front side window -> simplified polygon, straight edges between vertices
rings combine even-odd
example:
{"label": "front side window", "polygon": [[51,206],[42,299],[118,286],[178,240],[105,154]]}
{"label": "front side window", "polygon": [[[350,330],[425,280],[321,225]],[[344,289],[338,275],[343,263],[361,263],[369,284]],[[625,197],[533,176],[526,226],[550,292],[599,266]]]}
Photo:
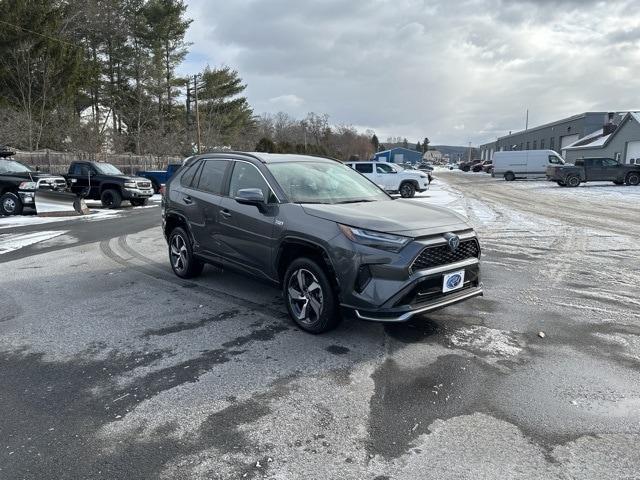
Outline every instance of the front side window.
{"label": "front side window", "polygon": [[560,158],[554,155],[550,155],[549,158],[549,163],[552,164],[564,164],[564,161]]}
{"label": "front side window", "polygon": [[320,161],[287,162],[268,164],[268,168],[291,202],[298,203],[319,203],[334,204],[392,200],[389,196],[376,185],[346,166],[338,162]]}
{"label": "front side window", "polygon": [[607,167],[611,167],[619,165],[618,164],[615,160],[607,158],[608,159],[603,159],[603,166]]}
{"label": "front side window", "polygon": [[222,195],[223,182],[226,170],[229,164],[229,160],[206,160],[202,168],[198,184],[198,189],[210,193],[217,195]]}
{"label": "front side window", "polygon": [[237,195],[237,192],[242,189],[257,188],[261,190],[267,203],[274,203],[278,201],[269,186],[261,174],[255,166],[251,164],[243,162],[235,162],[235,163],[231,177],[229,191],[229,196],[234,199]]}
{"label": "front side window", "polygon": [[355,164],[355,168],[357,172],[364,173],[372,173],[373,171],[373,165],[371,164]]}
{"label": "front side window", "polygon": [[377,164],[376,167],[376,172],[380,174],[392,173],[394,170],[390,165],[386,164]]}

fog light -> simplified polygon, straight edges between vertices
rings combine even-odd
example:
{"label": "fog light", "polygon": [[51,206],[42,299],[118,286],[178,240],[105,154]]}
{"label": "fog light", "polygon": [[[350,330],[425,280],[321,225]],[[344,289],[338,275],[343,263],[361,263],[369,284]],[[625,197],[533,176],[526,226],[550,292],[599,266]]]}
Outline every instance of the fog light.
{"label": "fog light", "polygon": [[364,290],[370,281],[372,277],[371,272],[368,265],[360,266],[355,282],[355,289],[359,294]]}

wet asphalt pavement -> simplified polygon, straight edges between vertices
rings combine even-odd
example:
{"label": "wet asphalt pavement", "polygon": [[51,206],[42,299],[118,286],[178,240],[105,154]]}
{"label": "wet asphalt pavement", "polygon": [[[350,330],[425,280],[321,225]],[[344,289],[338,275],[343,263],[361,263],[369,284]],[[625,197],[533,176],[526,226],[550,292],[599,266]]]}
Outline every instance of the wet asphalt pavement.
{"label": "wet asphalt pavement", "polygon": [[287,318],[278,289],[235,273],[207,267],[202,277],[187,281],[175,277],[168,266],[158,207],[127,211],[116,217],[93,222],[73,221],[0,230],[0,235],[60,230],[60,236],[0,254],[0,479],[99,479],[124,478],[205,479],[259,478],[286,479],[571,479],[640,479],[640,295],[640,221],[639,189],[596,185],[570,190],[542,182],[505,183],[481,174],[439,173],[462,196],[451,206],[466,212],[482,238],[485,296],[397,326],[349,321],[327,335],[312,336],[299,331]]}

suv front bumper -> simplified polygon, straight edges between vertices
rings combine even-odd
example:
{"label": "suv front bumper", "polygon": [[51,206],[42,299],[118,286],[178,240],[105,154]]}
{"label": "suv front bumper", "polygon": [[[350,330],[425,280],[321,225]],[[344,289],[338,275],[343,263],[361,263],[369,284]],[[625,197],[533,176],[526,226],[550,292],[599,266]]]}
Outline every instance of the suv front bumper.
{"label": "suv front bumper", "polygon": [[123,199],[127,200],[131,199],[144,198],[149,198],[153,196],[154,192],[153,188],[145,189],[123,188]]}

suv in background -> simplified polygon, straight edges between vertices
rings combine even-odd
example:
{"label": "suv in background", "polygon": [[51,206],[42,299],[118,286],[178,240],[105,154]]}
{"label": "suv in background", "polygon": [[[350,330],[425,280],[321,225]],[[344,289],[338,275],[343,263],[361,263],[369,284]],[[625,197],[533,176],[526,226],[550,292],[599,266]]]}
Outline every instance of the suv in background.
{"label": "suv in background", "polygon": [[289,315],[300,328],[313,333],[324,332],[336,326],[345,312],[366,320],[389,322],[405,321],[416,315],[482,295],[480,276],[480,247],[474,231],[464,218],[450,210],[425,203],[392,198],[376,185],[338,161],[315,157],[264,153],[256,154],[225,152],[192,157],[166,186],[162,202],[163,231],[168,243],[168,256],[173,271],[178,277],[189,278],[200,275],[206,262],[232,267],[280,285]]}
{"label": "suv in background", "polygon": [[345,164],[363,175],[389,193],[399,193],[402,198],[411,198],[415,195],[416,191],[421,192],[426,191],[429,187],[429,179],[428,174],[418,171],[405,170],[393,164],[384,162],[346,162]]}
{"label": "suv in background", "polygon": [[578,187],[582,182],[597,181],[611,181],[617,185],[627,185],[636,186],[640,184],[640,165],[634,164],[623,164],[611,158],[585,158],[576,160],[574,165],[569,164],[553,165],[548,166],[546,172],[547,180],[557,182],[559,186]]}

